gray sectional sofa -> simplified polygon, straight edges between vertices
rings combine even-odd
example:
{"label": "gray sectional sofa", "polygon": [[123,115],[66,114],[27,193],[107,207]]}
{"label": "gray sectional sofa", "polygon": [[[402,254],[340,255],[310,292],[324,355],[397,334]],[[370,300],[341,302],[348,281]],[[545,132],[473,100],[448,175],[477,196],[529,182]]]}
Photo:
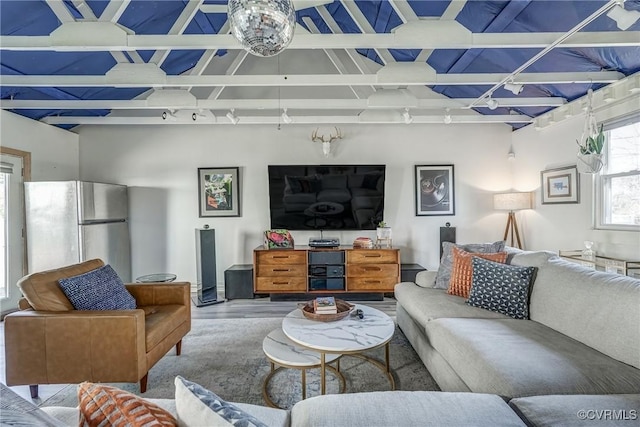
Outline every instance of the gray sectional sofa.
{"label": "gray sectional sofa", "polygon": [[496,394],[508,399],[528,396],[568,394],[591,395],[640,393],[640,281],[624,276],[598,272],[564,260],[550,252],[519,252],[510,259],[513,265],[538,267],[537,274],[530,295],[530,320],[516,320],[501,314],[466,305],[463,298],[447,294],[446,290],[432,288],[436,272],[421,272],[416,279],[417,283],[407,282],[396,285],[397,319],[399,325],[443,391],[486,393]]}

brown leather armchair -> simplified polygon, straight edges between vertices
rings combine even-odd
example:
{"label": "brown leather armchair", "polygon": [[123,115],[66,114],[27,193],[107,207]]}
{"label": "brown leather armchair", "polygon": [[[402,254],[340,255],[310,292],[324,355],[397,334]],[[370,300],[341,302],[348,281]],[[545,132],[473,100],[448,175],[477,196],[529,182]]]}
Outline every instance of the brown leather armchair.
{"label": "brown leather armchair", "polygon": [[78,383],[85,381],[98,382],[140,382],[140,392],[146,392],[148,372],[174,345],[180,356],[182,339],[191,329],[191,318],[190,282],[129,284],[125,285],[136,301],[137,310],[89,311],[75,310],[58,285],[58,280],[88,272],[104,265],[101,260],[95,259],[63,268],[36,273],[23,277],[18,284],[24,296],[20,303],[21,310],[5,316],[5,335],[6,379],[7,385],[30,385],[32,397],[37,397],[38,384],[55,384]]}

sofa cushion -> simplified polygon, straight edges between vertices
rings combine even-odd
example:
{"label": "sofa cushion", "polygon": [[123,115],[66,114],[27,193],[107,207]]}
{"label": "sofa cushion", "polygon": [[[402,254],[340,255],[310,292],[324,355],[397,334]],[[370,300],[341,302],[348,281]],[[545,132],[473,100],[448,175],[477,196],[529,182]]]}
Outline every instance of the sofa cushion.
{"label": "sofa cushion", "polygon": [[622,275],[599,272],[559,258],[551,258],[539,270],[531,293],[530,306],[530,318],[577,340],[609,356],[640,369],[640,300],[640,280]]}
{"label": "sofa cushion", "polygon": [[486,319],[440,318],[427,323],[425,331],[430,343],[445,359],[473,392],[492,393],[508,397],[517,397],[550,394],[593,394],[636,393],[640,388],[640,370],[613,359],[587,346],[537,322],[511,319]]}
{"label": "sofa cushion", "polygon": [[489,253],[478,253],[474,254],[460,249],[456,247],[452,247],[453,259],[453,266],[448,289],[448,293],[466,298],[468,298],[472,282],[473,271],[472,260],[475,257],[480,257],[489,260],[504,263],[506,260],[507,252]]}
{"label": "sofa cushion", "polygon": [[176,410],[179,421],[181,425],[190,426],[226,426],[239,425],[247,427],[268,427],[266,424],[249,414],[243,411],[233,404],[222,399],[214,393],[199,385],[185,379],[178,375],[175,379],[175,390]]}
{"label": "sofa cushion", "polygon": [[33,309],[39,311],[52,311],[57,312],[74,310],[73,306],[60,287],[58,280],[67,277],[76,276],[101,267],[105,264],[99,259],[91,260],[65,267],[31,274],[22,278],[17,284],[23,295],[27,300]]}
{"label": "sofa cushion", "polygon": [[448,289],[453,263],[453,259],[452,248],[455,246],[468,252],[477,253],[492,253],[501,252],[504,248],[504,241],[497,241],[493,243],[488,243],[470,244],[458,245],[448,242],[443,242],[442,247],[443,251],[438,270],[435,287],[441,289]]}
{"label": "sofa cushion", "polygon": [[298,402],[292,409],[292,426],[319,427],[333,427],[338,426],[361,427],[417,426],[425,427],[492,426],[521,426],[525,425],[500,397],[491,395],[481,394],[416,391],[394,391],[392,392],[375,392],[317,396]]}
{"label": "sofa cushion", "polygon": [[80,414],[79,426],[102,426],[107,425],[115,427],[156,426],[178,426],[177,421],[171,414],[158,406],[129,392],[107,385],[84,382],[78,385],[78,398]]}
{"label": "sofa cushion", "polygon": [[128,292],[120,278],[110,265],[106,265],[97,269],[76,276],[60,279],[59,284],[66,296],[67,296],[76,310],[123,310],[136,308],[136,302],[132,295]]}
{"label": "sofa cushion", "polygon": [[490,261],[475,256],[472,261],[473,270],[472,283],[468,304],[472,306],[481,308],[504,314],[516,319],[528,319],[529,291],[536,267],[518,267]]}
{"label": "sofa cushion", "polygon": [[502,314],[467,305],[462,297],[450,295],[443,289],[427,288],[420,287],[411,282],[403,282],[396,285],[394,289],[395,296],[397,301],[417,323],[423,326],[430,321],[443,317],[486,318],[507,318],[507,316]]}
{"label": "sofa cushion", "polygon": [[161,305],[140,307],[145,310],[145,330],[146,334],[145,341],[147,353],[168,336],[185,321],[189,317],[188,308],[183,305],[172,304],[170,305]]}
{"label": "sofa cushion", "polygon": [[625,426],[636,425],[640,416],[640,394],[626,394],[622,395],[561,395],[537,396],[513,399],[508,403],[512,408],[528,425],[536,427],[553,427],[558,426],[569,427],[596,426]]}

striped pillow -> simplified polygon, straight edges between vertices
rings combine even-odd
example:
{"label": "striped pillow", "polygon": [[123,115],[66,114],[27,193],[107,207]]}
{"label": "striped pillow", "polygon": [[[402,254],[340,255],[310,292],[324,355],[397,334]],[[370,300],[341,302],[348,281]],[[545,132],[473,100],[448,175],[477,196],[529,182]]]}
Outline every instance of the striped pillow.
{"label": "striped pillow", "polygon": [[84,427],[103,426],[126,427],[135,427],[178,426],[177,421],[169,412],[131,393],[109,386],[87,382],[83,382],[78,387],[78,395],[80,415],[79,426]]}
{"label": "striped pillow", "polygon": [[472,258],[477,257],[488,260],[505,264],[507,256],[507,252],[487,253],[470,253],[453,246],[452,250],[453,258],[453,268],[447,292],[450,294],[463,297],[468,298],[472,283],[472,275],[473,271],[472,264]]}

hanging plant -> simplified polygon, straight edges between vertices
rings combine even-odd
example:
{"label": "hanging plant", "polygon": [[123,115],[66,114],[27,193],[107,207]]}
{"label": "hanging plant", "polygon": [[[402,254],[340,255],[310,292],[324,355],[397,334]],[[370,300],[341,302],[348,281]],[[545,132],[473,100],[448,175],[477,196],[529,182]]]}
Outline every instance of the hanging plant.
{"label": "hanging plant", "polygon": [[585,122],[581,139],[576,141],[579,148],[577,157],[578,159],[578,170],[582,173],[597,173],[604,167],[603,151],[605,143],[605,135],[602,124],[598,128],[592,106],[593,91],[589,88],[587,99],[587,106]]}

